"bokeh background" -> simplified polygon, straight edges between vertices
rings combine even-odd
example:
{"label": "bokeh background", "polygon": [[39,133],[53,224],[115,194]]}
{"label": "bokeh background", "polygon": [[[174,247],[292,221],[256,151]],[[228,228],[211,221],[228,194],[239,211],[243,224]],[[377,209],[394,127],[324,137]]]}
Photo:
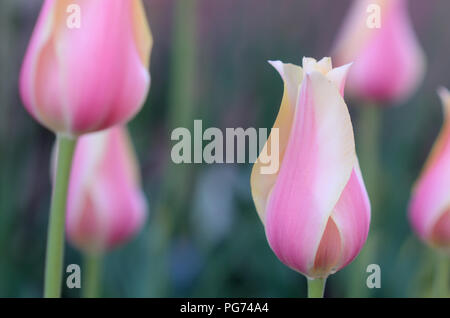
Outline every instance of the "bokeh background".
{"label": "bokeh background", "polygon": [[[141,164],[144,188],[150,205],[149,217],[141,233],[128,244],[105,256],[102,295],[110,297],[254,297],[302,297],[306,295],[306,279],[279,262],[268,246],[263,229],[252,202],[249,184],[251,164],[205,164],[175,165],[170,160],[171,130],[181,126],[193,129],[193,119],[203,119],[203,127],[271,127],[279,108],[283,87],[281,79],[266,61],[273,58],[300,65],[302,56],[322,57],[329,55],[334,38],[350,4],[350,0],[144,0],[155,42],[151,62],[152,88],[143,110],[129,125]],[[377,203],[372,212],[372,225],[367,244],[360,255],[351,265],[329,278],[326,293],[327,297],[402,297],[431,295],[435,257],[412,233],[406,217],[410,191],[442,124],[442,110],[435,90],[440,84],[450,88],[450,30],[449,26],[450,2],[445,0],[410,0],[409,9],[415,29],[428,60],[426,77],[419,89],[407,102],[381,111],[379,167],[381,171],[376,186],[368,184],[369,192],[376,191]],[[1,0],[0,5],[0,297],[38,297],[42,296],[45,248],[50,195],[49,161],[54,135],[37,124],[25,111],[18,95],[18,75],[23,55],[43,0]],[[381,289],[367,289],[367,264],[380,264],[382,277]],[[359,118],[364,104],[346,97],[357,136],[361,126]],[[65,263],[83,263],[79,252],[67,245]],[[64,297],[79,297],[79,291],[64,288]],[[357,151],[364,146],[357,139]],[[363,174],[365,162],[361,162]]]}

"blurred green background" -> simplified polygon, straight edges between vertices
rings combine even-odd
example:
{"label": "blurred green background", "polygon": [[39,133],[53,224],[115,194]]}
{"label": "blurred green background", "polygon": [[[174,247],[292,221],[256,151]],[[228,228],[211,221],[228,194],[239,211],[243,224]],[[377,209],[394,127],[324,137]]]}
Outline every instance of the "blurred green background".
{"label": "blurred green background", "polygon": [[[151,62],[152,85],[148,99],[142,111],[129,125],[140,160],[145,190],[151,210],[145,227],[133,241],[107,255],[104,262],[103,297],[302,297],[306,295],[306,279],[279,262],[268,246],[263,229],[252,202],[249,184],[251,164],[206,164],[174,165],[170,160],[171,130],[181,126],[193,129],[193,119],[203,119],[203,127],[271,127],[278,111],[283,91],[282,80],[266,61],[273,58],[300,65],[302,56],[322,57],[328,55],[335,36],[351,1],[313,0],[144,0],[155,42]],[[431,295],[435,255],[413,235],[406,217],[410,189],[418,175],[442,123],[442,111],[435,89],[440,85],[450,87],[450,29],[448,25],[450,2],[445,0],[410,1],[409,8],[414,26],[428,60],[426,78],[409,102],[380,111],[380,174],[377,183],[377,203],[372,212],[372,223],[368,242],[360,255],[351,265],[329,278],[326,293],[327,297],[402,297]],[[0,5],[0,297],[38,297],[42,296],[46,234],[50,197],[49,158],[55,136],[37,124],[25,111],[18,96],[17,82],[21,61],[43,0],[1,0]],[[372,263],[381,265],[381,289],[368,289],[366,267]],[[361,127],[358,121],[363,103],[346,98],[352,117],[356,137]],[[82,263],[79,252],[67,246],[65,264]],[[65,297],[79,297],[79,291],[64,288]],[[365,162],[361,162],[363,174]]]}

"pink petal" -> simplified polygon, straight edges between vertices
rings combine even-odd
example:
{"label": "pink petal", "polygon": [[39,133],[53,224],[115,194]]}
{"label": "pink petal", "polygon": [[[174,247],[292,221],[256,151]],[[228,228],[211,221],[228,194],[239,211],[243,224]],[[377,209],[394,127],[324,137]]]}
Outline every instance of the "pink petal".
{"label": "pink petal", "polygon": [[[55,105],[59,103],[58,95],[51,90],[58,88],[58,81],[55,84],[54,75],[49,76],[49,84],[37,78],[41,73],[44,66],[50,74],[55,74],[56,71],[51,63],[54,57],[49,50],[55,22],[55,11],[56,9],[54,0],[45,0],[30,41],[28,49],[25,55],[21,71],[19,87],[22,99],[27,110],[41,123],[50,122],[49,125],[62,127],[63,115],[61,109],[54,109]],[[48,96],[45,101],[45,105],[48,109],[39,109],[44,107],[37,102],[38,98],[37,94],[43,90],[48,91],[44,95]]]}
{"label": "pink petal", "polygon": [[450,251],[450,210],[446,210],[436,222],[433,228],[431,235],[431,243],[436,246],[443,248]]}
{"label": "pink petal", "polygon": [[149,89],[150,79],[148,68],[152,39],[145,17],[141,0],[80,0],[75,3],[81,7],[81,28],[69,28],[66,23],[69,16],[66,9],[74,1],[64,0],[46,0],[27,52],[22,69],[21,78],[21,94],[26,108],[43,124],[54,131],[74,135],[105,129],[114,125],[126,122],[140,110]]}
{"label": "pink petal", "polygon": [[349,264],[358,254],[366,241],[368,235],[370,220],[370,202],[358,164],[356,164],[352,171],[351,177],[342,193],[340,198],[333,211],[332,217],[340,234],[341,248],[341,252],[339,264],[336,268],[337,271]]}
{"label": "pink petal", "polygon": [[328,221],[317,251],[314,262],[314,266],[311,270],[310,277],[317,277],[326,278],[330,273],[334,273],[336,271],[337,265],[340,259],[342,246],[341,238],[338,227],[331,216]]}
{"label": "pink petal", "polygon": [[349,63],[342,66],[333,69],[329,72],[328,72],[326,76],[330,80],[335,84],[339,91],[342,97],[343,95],[344,97],[344,90],[346,82],[347,77],[350,69],[353,63]]}
{"label": "pink petal", "polygon": [[91,131],[100,130],[126,121],[134,115],[142,105],[149,86],[149,75],[143,64],[135,43],[132,16],[132,1],[109,0],[107,5],[102,1],[80,0],[79,4],[83,13],[82,28],[78,30],[60,26],[56,41],[60,67],[64,66],[62,77],[67,104],[66,109],[70,114],[72,131]]}

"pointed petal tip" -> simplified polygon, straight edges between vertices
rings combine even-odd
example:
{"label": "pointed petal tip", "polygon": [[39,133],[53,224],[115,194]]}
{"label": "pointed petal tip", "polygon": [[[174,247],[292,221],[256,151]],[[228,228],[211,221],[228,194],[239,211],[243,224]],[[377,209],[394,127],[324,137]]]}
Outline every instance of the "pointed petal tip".
{"label": "pointed petal tip", "polygon": [[344,80],[344,83],[347,77],[351,67],[353,66],[354,62],[349,62],[349,63],[342,65],[332,70],[338,70],[335,72],[337,72],[341,71],[343,76],[342,80]]}
{"label": "pointed petal tip", "polygon": [[331,61],[331,57],[330,56],[327,56],[323,57],[320,61],[319,59],[318,63],[323,62],[330,62]]}
{"label": "pointed petal tip", "polygon": [[317,60],[315,58],[304,56],[302,59],[302,63],[303,63],[307,62],[305,63],[312,62],[317,63]]}
{"label": "pointed petal tip", "polygon": [[278,71],[281,72],[283,64],[280,60],[268,60],[267,62]]}
{"label": "pointed petal tip", "polygon": [[350,62],[339,67],[346,68],[350,68],[354,63],[354,61]]}

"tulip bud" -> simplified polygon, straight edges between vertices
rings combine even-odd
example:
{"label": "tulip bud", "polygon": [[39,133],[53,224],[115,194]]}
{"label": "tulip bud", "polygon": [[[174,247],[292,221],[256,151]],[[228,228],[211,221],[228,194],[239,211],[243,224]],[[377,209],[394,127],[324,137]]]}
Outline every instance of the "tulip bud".
{"label": "tulip bud", "polygon": [[66,228],[69,241],[75,246],[87,252],[96,253],[110,249],[124,242],[134,235],[141,227],[145,221],[147,206],[145,198],[140,186],[138,166],[126,129],[121,127],[115,127],[101,132],[85,135],[80,138],[76,147],[72,168],[68,194]]}
{"label": "tulip bud", "polygon": [[425,167],[414,188],[412,193],[412,197],[409,208],[409,217],[413,228],[420,238],[432,246],[446,250],[450,253],[450,92],[444,88],[440,88],[439,93],[442,100],[444,111],[444,122],[443,127],[433,147],[431,154],[426,163]]}
{"label": "tulip bud", "polygon": [[[407,11],[407,4],[405,0],[355,0],[332,51],[333,59],[339,63],[346,63],[354,61],[348,80],[348,88],[350,93],[365,99],[377,102],[399,102],[408,98],[415,90],[423,78],[424,72],[425,58],[412,27]],[[378,23],[371,23],[371,19],[379,19]]]}
{"label": "tulip bud", "polygon": [[[348,110],[342,96],[346,76],[350,65],[343,66],[332,69],[331,58],[324,58],[318,62],[310,58],[303,58],[303,68],[290,64],[284,64],[278,61],[272,63],[284,80],[285,88],[283,100],[274,127],[279,129],[280,168],[278,173],[273,175],[261,174],[259,159],[254,165],[251,178],[252,195],[259,215],[265,226],[267,239],[273,251],[284,264],[310,278],[324,278],[345,266],[356,257],[367,238],[370,220],[370,204],[356,157],[353,130]],[[275,142],[269,135],[268,143]]]}
{"label": "tulip bud", "polygon": [[[128,121],[140,110],[146,97],[150,83],[150,76],[148,70],[152,39],[141,0],[77,0],[76,5],[80,9],[73,13],[69,13],[75,1],[65,0],[45,0],[25,56],[20,77],[20,91],[25,107],[35,119],[54,132],[77,136],[81,134],[105,129]],[[73,23],[71,14],[79,14],[79,23]]]}

